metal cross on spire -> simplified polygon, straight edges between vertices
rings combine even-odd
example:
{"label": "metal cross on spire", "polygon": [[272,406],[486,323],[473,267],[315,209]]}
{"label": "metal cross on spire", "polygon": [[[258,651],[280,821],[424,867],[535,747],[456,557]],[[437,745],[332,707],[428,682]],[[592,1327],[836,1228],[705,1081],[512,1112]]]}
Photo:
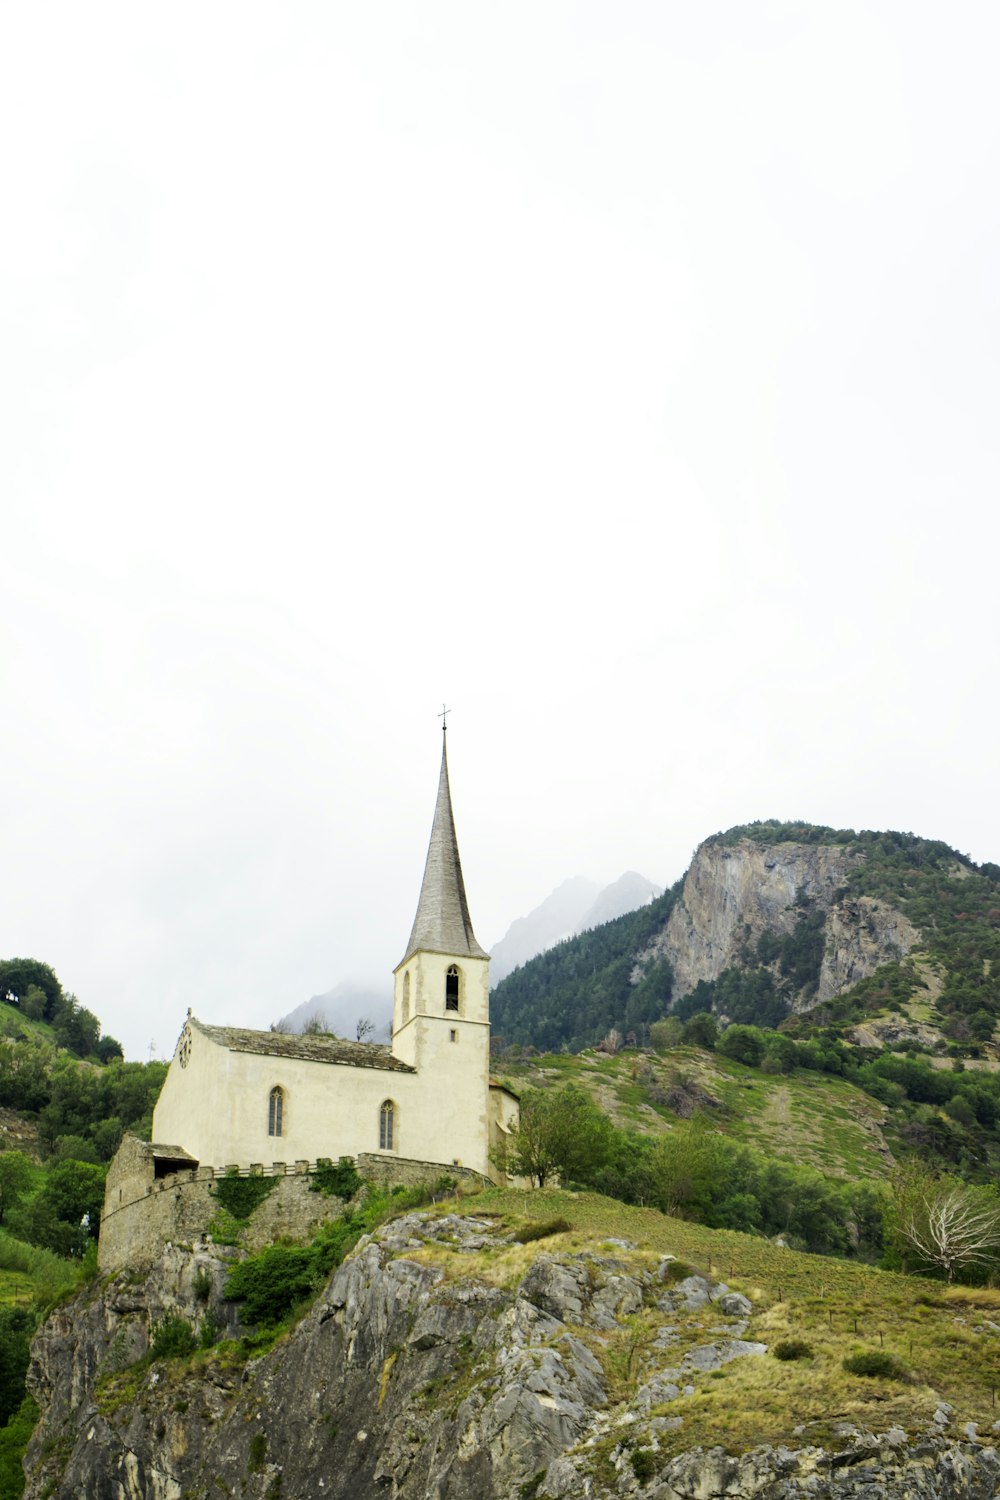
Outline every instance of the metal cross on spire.
{"label": "metal cross on spire", "polygon": [[447,714],[453,711],[443,704],[442,710],[438,715],[438,717],[442,718],[442,728],[444,733],[446,733],[447,727]]}

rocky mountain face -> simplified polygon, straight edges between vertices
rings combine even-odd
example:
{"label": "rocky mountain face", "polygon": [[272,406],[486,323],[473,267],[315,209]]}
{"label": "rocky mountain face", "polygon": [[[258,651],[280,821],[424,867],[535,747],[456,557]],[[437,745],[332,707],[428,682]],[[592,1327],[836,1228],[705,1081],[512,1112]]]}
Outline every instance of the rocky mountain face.
{"label": "rocky mountain face", "polygon": [[739,967],[764,933],[791,936],[805,908],[825,915],[822,962],[816,989],[800,997],[799,1004],[814,1004],[838,994],[889,961],[901,957],[917,944],[920,935],[904,915],[874,897],[845,895],[843,889],[850,873],[864,858],[863,852],[848,846],[788,843],[764,844],[745,839],[732,844],[709,840],[697,850],[684,882],[682,894],[661,931],[638,956],[638,972],[654,959],[667,958],[674,972],[673,1003],[688,993],[701,981],[712,982],[730,968]]}
{"label": "rocky mountain face", "polygon": [[[788,1447],[760,1447],[741,1455],[683,1446],[684,1419],[675,1410],[735,1361],[765,1358],[768,1345],[755,1337],[753,1301],[620,1240],[580,1253],[527,1252],[516,1283],[490,1281],[488,1253],[510,1245],[511,1235],[487,1217],[409,1213],[359,1244],[294,1331],[259,1359],[241,1360],[230,1342],[194,1359],[144,1361],[153,1326],[168,1314],[195,1322],[207,1315],[229,1336],[240,1333],[234,1307],[220,1296],[231,1250],[169,1247],[148,1277],[124,1272],[54,1312],[35,1339],[29,1384],[43,1414],[27,1454],[27,1500],[203,1500],[222,1494],[261,1500],[363,1500],[382,1493],[396,1500],[606,1500],[639,1496],[654,1500],[805,1500],[988,1500],[1000,1487],[1000,1458],[968,1428],[959,1441],[949,1436],[950,1410],[940,1407],[925,1434],[910,1438],[900,1427],[875,1435],[843,1423],[836,1451],[809,1443],[805,1427],[790,1427]],[[648,1336],[641,1359],[620,1362],[619,1334],[640,1314]],[[443,1269],[468,1256],[465,1275]]]}
{"label": "rocky mountain face", "polygon": [[661,888],[637,872],[629,871],[604,888],[588,878],[579,876],[566,880],[526,916],[515,919],[504,936],[491,948],[491,982],[494,986],[516,968],[565,939],[635,910],[661,894]]}

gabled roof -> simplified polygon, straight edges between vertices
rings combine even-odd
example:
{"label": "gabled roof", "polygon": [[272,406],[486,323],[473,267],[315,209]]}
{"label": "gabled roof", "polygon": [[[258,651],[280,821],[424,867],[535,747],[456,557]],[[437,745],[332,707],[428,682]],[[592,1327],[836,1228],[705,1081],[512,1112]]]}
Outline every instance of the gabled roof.
{"label": "gabled roof", "polygon": [[155,1160],[190,1161],[193,1167],[199,1165],[197,1158],[192,1157],[184,1148],[156,1143],[150,1143],[148,1150]]}
{"label": "gabled roof", "polygon": [[443,746],[437,801],[415,920],[402,962],[418,951],[428,951],[448,955],[482,958],[489,957],[475,939],[463,879],[451,801],[445,736]]}
{"label": "gabled roof", "polygon": [[353,1042],[330,1036],[292,1034],[208,1025],[191,1016],[188,1023],[218,1045],[231,1051],[302,1060],[325,1064],[370,1068],[387,1071],[412,1073],[417,1070],[395,1058],[387,1046],[376,1044]]}
{"label": "gabled roof", "polygon": [[508,1084],[491,1076],[488,1085],[489,1088],[504,1092],[514,1099],[519,1101],[521,1095]]}

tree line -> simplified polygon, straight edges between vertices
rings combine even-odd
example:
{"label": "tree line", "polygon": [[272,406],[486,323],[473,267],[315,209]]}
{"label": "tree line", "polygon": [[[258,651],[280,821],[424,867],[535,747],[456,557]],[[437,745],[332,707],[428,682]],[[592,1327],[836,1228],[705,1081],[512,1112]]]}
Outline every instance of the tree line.
{"label": "tree line", "polygon": [[527,1178],[539,1188],[557,1179],[565,1186],[579,1186],[718,1228],[782,1238],[791,1247],[815,1253],[858,1258],[888,1267],[980,1281],[1000,1265],[1000,1199],[993,1185],[975,1186],[912,1161],[897,1169],[887,1182],[833,1180],[814,1169],[771,1158],[719,1134],[703,1114],[677,1122],[669,1132],[655,1138],[615,1127],[585,1091],[569,1084],[558,1089],[528,1090],[521,1097],[520,1125],[494,1153],[496,1164],[509,1175]]}
{"label": "tree line", "polygon": [[77,1057],[91,1058],[103,1064],[124,1056],[117,1039],[102,1033],[99,1019],[78,1001],[76,996],[65,991],[51,966],[34,959],[14,958],[0,961],[0,1000],[13,1008],[29,1022],[43,1022],[49,1025],[56,1043]]}

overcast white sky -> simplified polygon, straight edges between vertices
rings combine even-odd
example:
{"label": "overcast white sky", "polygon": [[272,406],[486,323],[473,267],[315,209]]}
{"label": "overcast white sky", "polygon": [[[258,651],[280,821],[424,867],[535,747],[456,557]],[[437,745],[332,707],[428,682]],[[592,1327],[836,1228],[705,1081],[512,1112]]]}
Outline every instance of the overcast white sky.
{"label": "overcast white sky", "polygon": [[995,4],[537,3],[55,4],[24,0],[0,8],[0,680],[4,709],[0,953],[45,959],[134,1056],[170,1055],[187,1004],[206,1020],[260,1026],[348,976],[389,983],[412,920],[433,807],[443,698],[454,708],[449,737],[457,821],[476,933],[487,945],[571,873],[609,881],[630,866],[667,885],[708,833],[761,816],[913,830],[1000,860],[997,678],[1000,299],[1000,11]]}

